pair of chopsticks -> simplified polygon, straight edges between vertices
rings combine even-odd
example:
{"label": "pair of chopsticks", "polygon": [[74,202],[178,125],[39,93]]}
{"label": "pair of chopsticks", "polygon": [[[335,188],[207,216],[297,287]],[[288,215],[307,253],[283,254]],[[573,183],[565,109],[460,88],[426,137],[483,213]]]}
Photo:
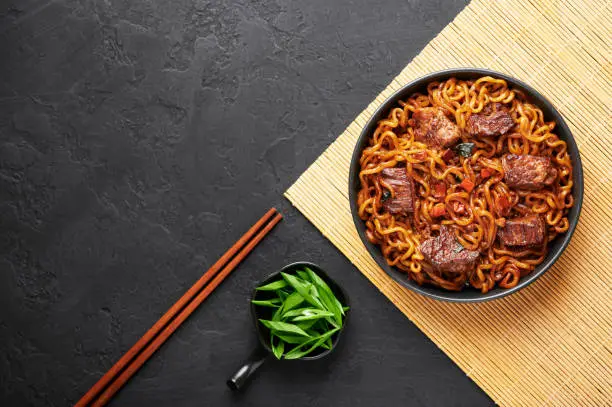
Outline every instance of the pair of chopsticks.
{"label": "pair of chopsticks", "polygon": [[112,397],[189,316],[234,269],[270,231],[282,218],[282,215],[273,207],[243,235],[165,314],[140,338],[132,348],[128,350],[94,386],[76,403],[75,407],[94,406],[98,407],[106,404]]}

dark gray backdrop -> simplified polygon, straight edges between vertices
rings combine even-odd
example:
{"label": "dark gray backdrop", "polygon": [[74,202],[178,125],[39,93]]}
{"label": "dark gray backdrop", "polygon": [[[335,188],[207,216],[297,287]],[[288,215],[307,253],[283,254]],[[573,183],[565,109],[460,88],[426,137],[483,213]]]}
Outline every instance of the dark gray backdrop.
{"label": "dark gray backdrop", "polygon": [[[262,0],[225,2],[186,0],[15,0],[1,2],[0,21],[0,405],[66,406],[76,401],[216,259],[270,206],[279,207],[286,219],[224,283],[112,401],[114,406],[487,406],[492,402],[282,197],[282,193],[378,93],[463,8],[466,1]],[[255,344],[247,307],[249,294],[255,282],[286,263],[306,259],[320,264],[349,291],[355,306],[343,346],[331,359],[302,365],[268,364],[243,395],[232,394],[223,383]]]}

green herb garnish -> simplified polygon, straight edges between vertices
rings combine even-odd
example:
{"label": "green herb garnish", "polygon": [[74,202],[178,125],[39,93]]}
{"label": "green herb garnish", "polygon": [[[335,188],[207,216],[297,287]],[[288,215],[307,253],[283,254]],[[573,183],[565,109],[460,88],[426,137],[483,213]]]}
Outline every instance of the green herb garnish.
{"label": "green herb garnish", "polygon": [[468,143],[461,143],[455,146],[455,151],[460,155],[464,157],[470,157],[475,146],[475,144],[470,142],[466,142]]}
{"label": "green herb garnish", "polygon": [[256,305],[262,306],[273,307],[280,307],[281,303],[281,302],[280,298],[273,298],[275,299],[267,300],[253,300],[252,303]]}
{"label": "green herb garnish", "polygon": [[274,335],[271,334],[271,337],[270,337],[273,353],[279,360],[282,355],[284,351],[284,346],[285,342],[282,340],[276,340],[275,342]]}
{"label": "green herb garnish", "polygon": [[283,280],[279,280],[263,286],[257,287],[256,290],[263,291],[277,291],[287,286],[287,283]]}
{"label": "green herb garnish", "polygon": [[276,358],[297,359],[307,355],[319,348],[332,349],[332,336],[342,328],[345,315],[349,308],[341,304],[328,284],[317,274],[308,267],[304,267],[293,274],[281,273],[281,279],[257,288],[257,290],[266,292],[264,299],[251,301],[259,307],[268,307],[272,319],[259,319],[259,322],[270,330],[270,346]]}
{"label": "green herb garnish", "polygon": [[457,246],[453,249],[454,253],[459,253],[463,251],[464,249],[464,248],[461,244],[457,243]]}
{"label": "green herb garnish", "polygon": [[271,321],[260,319],[259,320],[261,323],[272,331],[276,331],[289,334],[293,334],[308,337],[312,336],[305,331],[297,326],[293,324],[280,321]]}

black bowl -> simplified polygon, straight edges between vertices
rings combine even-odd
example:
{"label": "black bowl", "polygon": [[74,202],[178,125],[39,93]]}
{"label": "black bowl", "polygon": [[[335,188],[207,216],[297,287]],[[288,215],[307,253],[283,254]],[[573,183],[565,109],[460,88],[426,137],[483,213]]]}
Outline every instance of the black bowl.
{"label": "black bowl", "polygon": [[[364,127],[356,144],[350,165],[349,186],[349,197],[353,219],[359,235],[369,253],[382,269],[400,284],[416,292],[435,299],[456,302],[478,302],[500,298],[518,291],[533,282],[551,267],[568,245],[579,219],[583,198],[583,177],[582,166],[577,145],[564,119],[549,101],[533,88],[519,80],[491,70],[470,68],[460,68],[435,72],[422,77],[408,84],[386,100],[377,110]],[[549,243],[549,251],[543,262],[531,273],[521,279],[517,286],[509,289],[495,288],[484,295],[474,288],[468,288],[460,292],[453,292],[430,286],[420,286],[407,278],[406,273],[388,265],[378,246],[369,242],[365,234],[365,223],[358,217],[357,197],[360,186],[359,175],[360,167],[359,162],[362,151],[376,128],[378,121],[386,117],[391,108],[395,106],[398,100],[406,99],[415,92],[426,93],[427,84],[433,81],[442,81],[452,77],[464,80],[477,78],[483,76],[490,76],[503,79],[511,86],[524,92],[529,99],[543,111],[546,121],[556,121],[555,134],[565,141],[573,164],[573,193],[575,204],[568,212],[569,230]]]}
{"label": "black bowl", "polygon": [[[295,274],[296,270],[301,270],[305,267],[309,268],[328,284],[333,293],[343,306],[350,306],[348,294],[316,264],[308,262],[296,262],[285,266],[280,270],[270,275],[264,280],[257,284],[257,287],[262,286],[282,278],[280,273]],[[270,330],[258,321],[261,319],[270,319],[272,315],[272,308],[257,306],[251,302],[251,310],[252,316],[260,343],[268,352],[272,353],[270,342]],[[322,358],[332,352],[336,347],[347,323],[350,312],[350,308],[346,313],[341,329],[331,337],[332,341],[331,349],[318,348],[308,355],[294,360],[314,360]],[[253,290],[252,300],[264,300],[269,299],[270,293],[266,291]]]}
{"label": "black bowl", "polygon": [[[229,387],[233,390],[241,390],[249,380],[263,363],[272,357],[272,350],[270,346],[270,331],[258,321],[260,318],[269,320],[273,313],[266,307],[257,306],[251,302],[251,313],[260,345],[243,364],[226,382]],[[279,271],[272,274],[258,284],[257,287],[273,282],[281,278],[280,272],[292,274],[297,270],[307,267],[312,270],[327,283],[339,301],[345,306],[350,306],[349,302],[349,298],[345,291],[318,266],[312,263],[306,262],[295,262],[284,267]],[[310,361],[320,359],[328,355],[337,348],[342,333],[347,323],[351,310],[349,309],[346,313],[341,329],[332,336],[332,345],[330,349],[319,348],[315,350],[307,356],[302,357],[298,359],[282,359],[282,363],[298,363],[301,361]],[[251,300],[262,300],[269,299],[271,294],[266,291],[257,291],[255,288]]]}

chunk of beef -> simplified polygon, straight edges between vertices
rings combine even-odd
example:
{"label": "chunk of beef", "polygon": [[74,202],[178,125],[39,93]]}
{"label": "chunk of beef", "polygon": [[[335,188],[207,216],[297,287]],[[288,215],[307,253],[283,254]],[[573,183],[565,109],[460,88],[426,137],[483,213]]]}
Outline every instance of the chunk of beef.
{"label": "chunk of beef", "polygon": [[498,235],[501,241],[505,246],[527,248],[540,246],[544,243],[546,230],[544,221],[539,215],[529,215],[524,217],[511,219],[507,219],[504,227],[498,230]]}
{"label": "chunk of beef", "polygon": [[512,188],[531,190],[537,190],[552,184],[557,176],[557,171],[553,166],[550,158],[530,155],[521,155],[509,154],[502,157],[502,166],[504,170],[504,179],[508,186]]}
{"label": "chunk of beef", "polygon": [[417,109],[412,116],[414,122],[415,130],[415,139],[430,146],[439,148],[446,147],[455,143],[460,137],[460,131],[457,125],[446,116],[443,110],[439,108],[428,107]]}
{"label": "chunk of beef", "polygon": [[509,131],[515,124],[508,110],[508,108],[500,103],[496,103],[486,105],[482,112],[477,114],[473,114],[467,119],[466,128],[471,135],[480,137],[487,136],[497,136],[502,135]]}
{"label": "chunk of beef", "polygon": [[423,242],[418,248],[424,256],[426,261],[437,271],[441,272],[462,273],[467,273],[473,271],[477,260],[479,256],[479,252],[465,249],[456,239],[450,227],[443,225],[440,229],[439,236],[431,238]]}
{"label": "chunk of beef", "polygon": [[409,177],[405,168],[386,168],[382,170],[382,179],[384,183],[393,189],[393,196],[389,196],[385,199],[383,199],[383,208],[388,212],[394,214],[406,214],[414,212],[415,202],[415,192],[414,183],[411,177]]}

